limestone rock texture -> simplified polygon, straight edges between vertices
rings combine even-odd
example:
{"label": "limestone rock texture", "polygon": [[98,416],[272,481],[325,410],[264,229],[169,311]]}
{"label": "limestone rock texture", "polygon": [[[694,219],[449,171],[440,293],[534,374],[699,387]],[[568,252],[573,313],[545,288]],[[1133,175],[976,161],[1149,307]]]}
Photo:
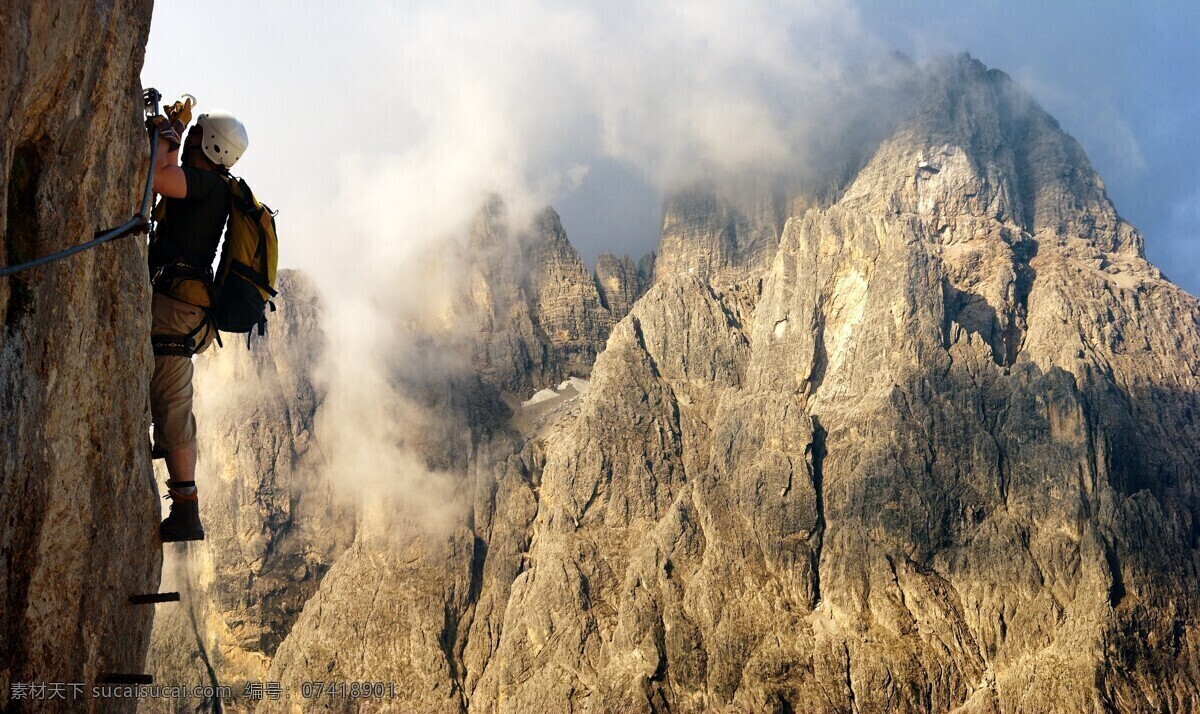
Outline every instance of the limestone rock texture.
{"label": "limestone rock texture", "polygon": [[[225,345],[195,357],[196,416],[201,439],[197,478],[206,540],[168,546],[163,579],[183,596],[179,605],[160,605],[148,661],[157,681],[194,685],[224,685],[241,694],[246,682],[262,682],[272,656],[335,559],[348,547],[354,535],[355,513],[325,478],[325,456],[314,438],[314,420],[324,398],[314,381],[314,373],[324,346],[320,324],[321,302],[311,281],[301,273],[286,269],[279,274],[277,311],[271,315],[266,336],[252,338],[251,347],[234,335],[225,335]],[[142,700],[141,711],[195,711],[198,699]]]}
{"label": "limestone rock texture", "polygon": [[549,207],[539,213],[528,228],[512,228],[505,204],[494,198],[480,211],[470,231],[466,254],[462,259],[467,265],[468,294],[461,310],[464,321],[476,327],[470,338],[473,366],[482,379],[508,393],[526,395],[573,375],[587,376],[613,325],[613,315],[604,303],[595,280],[567,238],[557,214]]}
{"label": "limestone rock texture", "polygon": [[[1200,708],[1200,305],[1145,260],[1139,233],[1119,217],[1080,146],[1005,75],[963,56],[936,66],[915,86],[920,98],[861,168],[820,205],[770,198],[732,205],[712,195],[671,200],[653,273],[613,258],[589,276],[548,212],[528,231],[511,231],[497,201],[483,210],[469,241],[462,304],[468,373],[444,383],[409,376],[415,404],[438,415],[432,433],[413,440],[415,461],[396,470],[422,469],[423,500],[383,493],[356,506],[345,539],[321,553],[327,568],[297,615],[289,597],[262,597],[278,604],[218,616],[241,652],[258,652],[262,678],[282,683],[283,698],[236,704],[255,711],[540,712],[846,712],[1193,711]],[[209,611],[254,594],[255,549],[218,538],[234,562],[210,570]],[[594,355],[585,388],[547,406],[532,428],[510,396],[557,383]],[[304,682],[395,684],[380,698],[303,695]],[[265,532],[281,519],[256,516],[245,521]],[[643,295],[627,287],[654,275]],[[238,515],[256,500],[229,500]]]}
{"label": "limestone rock texture", "polygon": [[598,257],[595,273],[595,281],[604,305],[609,311],[614,321],[619,321],[629,312],[633,305],[649,288],[653,281],[655,253],[647,253],[636,265],[628,255],[618,258],[610,253],[604,253]]}
{"label": "limestone rock texture", "polygon": [[667,198],[655,269],[658,276],[687,273],[716,284],[737,282],[762,273],[769,265],[775,254],[789,202],[777,191],[767,191],[762,194],[752,193],[748,196],[728,196],[712,187],[700,185],[671,194]]}
{"label": "limestone rock texture", "polygon": [[513,393],[532,391],[534,384],[549,382],[546,375],[544,340],[537,334],[531,309],[520,244],[509,227],[507,207],[498,197],[487,203],[478,213],[470,229],[466,255],[458,257],[467,269],[467,292],[458,311],[458,315],[468,317],[473,330],[471,363],[482,379]]}
{"label": "limestone rock texture", "polygon": [[[0,280],[0,581],[0,709],[7,711],[63,711],[62,702],[9,699],[13,684],[35,682],[94,683],[103,672],[141,672],[153,615],[152,608],[129,606],[128,595],[157,591],[161,553],[157,533],[158,509],[149,456],[147,386],[153,362],[148,339],[150,299],[143,238],[129,237],[53,264]],[[125,223],[140,207],[148,164],[148,143],[142,123],[140,73],[151,13],[150,0],[13,0],[0,7],[0,200],[1,266],[13,265],[84,242],[95,232]],[[79,698],[72,710],[123,711],[128,703]]]}
{"label": "limestone rock texture", "polygon": [[586,375],[612,328],[613,319],[609,310],[604,306],[595,281],[567,237],[557,214],[549,207],[536,218],[530,235],[524,242],[532,289],[530,296],[538,324],[548,343],[547,363],[556,365],[556,378],[560,379],[574,374]]}

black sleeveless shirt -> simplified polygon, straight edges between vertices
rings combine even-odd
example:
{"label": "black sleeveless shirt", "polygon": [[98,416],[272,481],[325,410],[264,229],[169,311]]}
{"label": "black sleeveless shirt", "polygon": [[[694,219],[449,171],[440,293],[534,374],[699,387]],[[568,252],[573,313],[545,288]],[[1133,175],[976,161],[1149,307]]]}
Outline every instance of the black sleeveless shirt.
{"label": "black sleeveless shirt", "polygon": [[186,197],[181,199],[166,197],[166,216],[157,226],[155,240],[152,244],[150,258],[151,270],[179,260],[201,270],[212,269],[219,242],[229,215],[231,202],[228,186],[219,173],[192,167],[182,166],[186,181]]}

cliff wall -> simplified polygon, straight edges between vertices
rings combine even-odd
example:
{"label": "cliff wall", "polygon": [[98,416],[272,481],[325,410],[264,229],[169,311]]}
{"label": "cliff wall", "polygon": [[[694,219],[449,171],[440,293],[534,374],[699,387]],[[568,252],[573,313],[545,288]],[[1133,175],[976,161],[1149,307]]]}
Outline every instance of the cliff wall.
{"label": "cliff wall", "polygon": [[[58,711],[53,702],[6,702],[12,682],[75,682],[90,685],[103,672],[141,672],[148,643],[153,608],[129,606],[128,595],[157,591],[161,553],[157,530],[159,510],[148,454],[149,298],[143,239],[134,237],[0,281],[0,577],[0,705],[16,711]],[[140,205],[148,162],[148,144],[142,123],[140,73],[151,13],[150,1],[13,0],[0,9],[0,229],[3,233],[0,265],[11,265],[83,242],[96,231],[124,223]],[[80,701],[75,708],[107,708],[107,702]]]}

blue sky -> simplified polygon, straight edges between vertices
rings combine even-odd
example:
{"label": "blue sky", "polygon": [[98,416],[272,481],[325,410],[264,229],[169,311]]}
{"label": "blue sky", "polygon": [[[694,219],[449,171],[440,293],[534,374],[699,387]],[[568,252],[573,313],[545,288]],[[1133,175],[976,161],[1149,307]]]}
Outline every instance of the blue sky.
{"label": "blue sky", "polygon": [[[800,86],[799,96],[819,97],[831,76],[862,55],[897,50],[918,58],[965,51],[1014,77],[1082,144],[1105,181],[1118,211],[1145,235],[1148,257],[1192,294],[1200,294],[1200,94],[1194,84],[1200,73],[1200,2],[967,2],[898,0],[645,3],[632,0],[601,4],[516,0],[498,5],[447,0],[437,3],[269,1],[250,3],[169,1],[156,3],[143,81],[172,97],[186,91],[199,97],[202,110],[220,107],[239,113],[251,130],[251,147],[238,168],[266,200],[281,210],[281,230],[294,239],[284,263],[313,270],[335,265],[360,280],[360,254],[390,251],[413,236],[458,231],[474,197],[488,186],[511,190],[531,202],[550,201],[560,212],[569,235],[590,263],[601,250],[639,254],[655,247],[661,186],[691,168],[721,169],[780,152],[806,150],[766,131],[762,146],[731,146],[729,126],[710,119],[712,105],[722,106],[727,125],[753,121],[779,98],[757,85]],[[786,47],[776,26],[798,28]],[[819,126],[820,113],[789,128]]]}

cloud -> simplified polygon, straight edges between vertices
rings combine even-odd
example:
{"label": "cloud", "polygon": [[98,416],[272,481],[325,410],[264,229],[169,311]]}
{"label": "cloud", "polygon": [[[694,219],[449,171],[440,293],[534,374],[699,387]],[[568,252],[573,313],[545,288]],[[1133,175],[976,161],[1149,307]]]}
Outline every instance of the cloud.
{"label": "cloud", "polygon": [[[249,7],[217,3],[203,12],[183,10],[174,32],[214,38],[203,66],[179,82],[201,99],[201,111],[220,103],[241,114],[251,129],[251,147],[241,165],[260,194],[280,212],[284,263],[312,273],[326,299],[325,329],[330,345],[319,377],[328,395],[316,428],[336,483],[372,490],[393,482],[426,507],[444,496],[445,471],[414,447],[442,433],[453,439],[464,428],[461,416],[423,396],[471,371],[460,345],[474,329],[459,308],[468,272],[460,259],[464,236],[476,210],[493,192],[502,196],[517,227],[542,207],[568,199],[593,177],[636,176],[641,188],[660,194],[703,180],[732,188],[780,181],[792,186],[826,182],[881,121],[906,70],[866,33],[854,8],[835,1],[569,2],[526,0],[496,3],[446,1],[360,4],[353,13],[302,4],[256,3]],[[220,16],[242,16],[240,27],[270,27],[275,36],[220,31]],[[247,58],[222,42],[258,48],[266,42],[286,51]],[[151,38],[182,64],[188,42]],[[239,87],[246,62],[253,60],[255,83]]]}
{"label": "cloud", "polygon": [[896,67],[861,29],[855,12],[839,2],[564,3],[535,0],[488,4],[453,1],[415,4],[365,23],[364,50],[375,73],[373,106],[402,107],[404,116],[380,143],[388,148],[358,158],[379,168],[356,182],[392,192],[392,205],[405,201],[441,203],[484,191],[498,191],[520,210],[560,200],[575,190],[592,163],[618,162],[664,191],[698,179],[789,171],[822,164],[837,129],[883,94]]}

